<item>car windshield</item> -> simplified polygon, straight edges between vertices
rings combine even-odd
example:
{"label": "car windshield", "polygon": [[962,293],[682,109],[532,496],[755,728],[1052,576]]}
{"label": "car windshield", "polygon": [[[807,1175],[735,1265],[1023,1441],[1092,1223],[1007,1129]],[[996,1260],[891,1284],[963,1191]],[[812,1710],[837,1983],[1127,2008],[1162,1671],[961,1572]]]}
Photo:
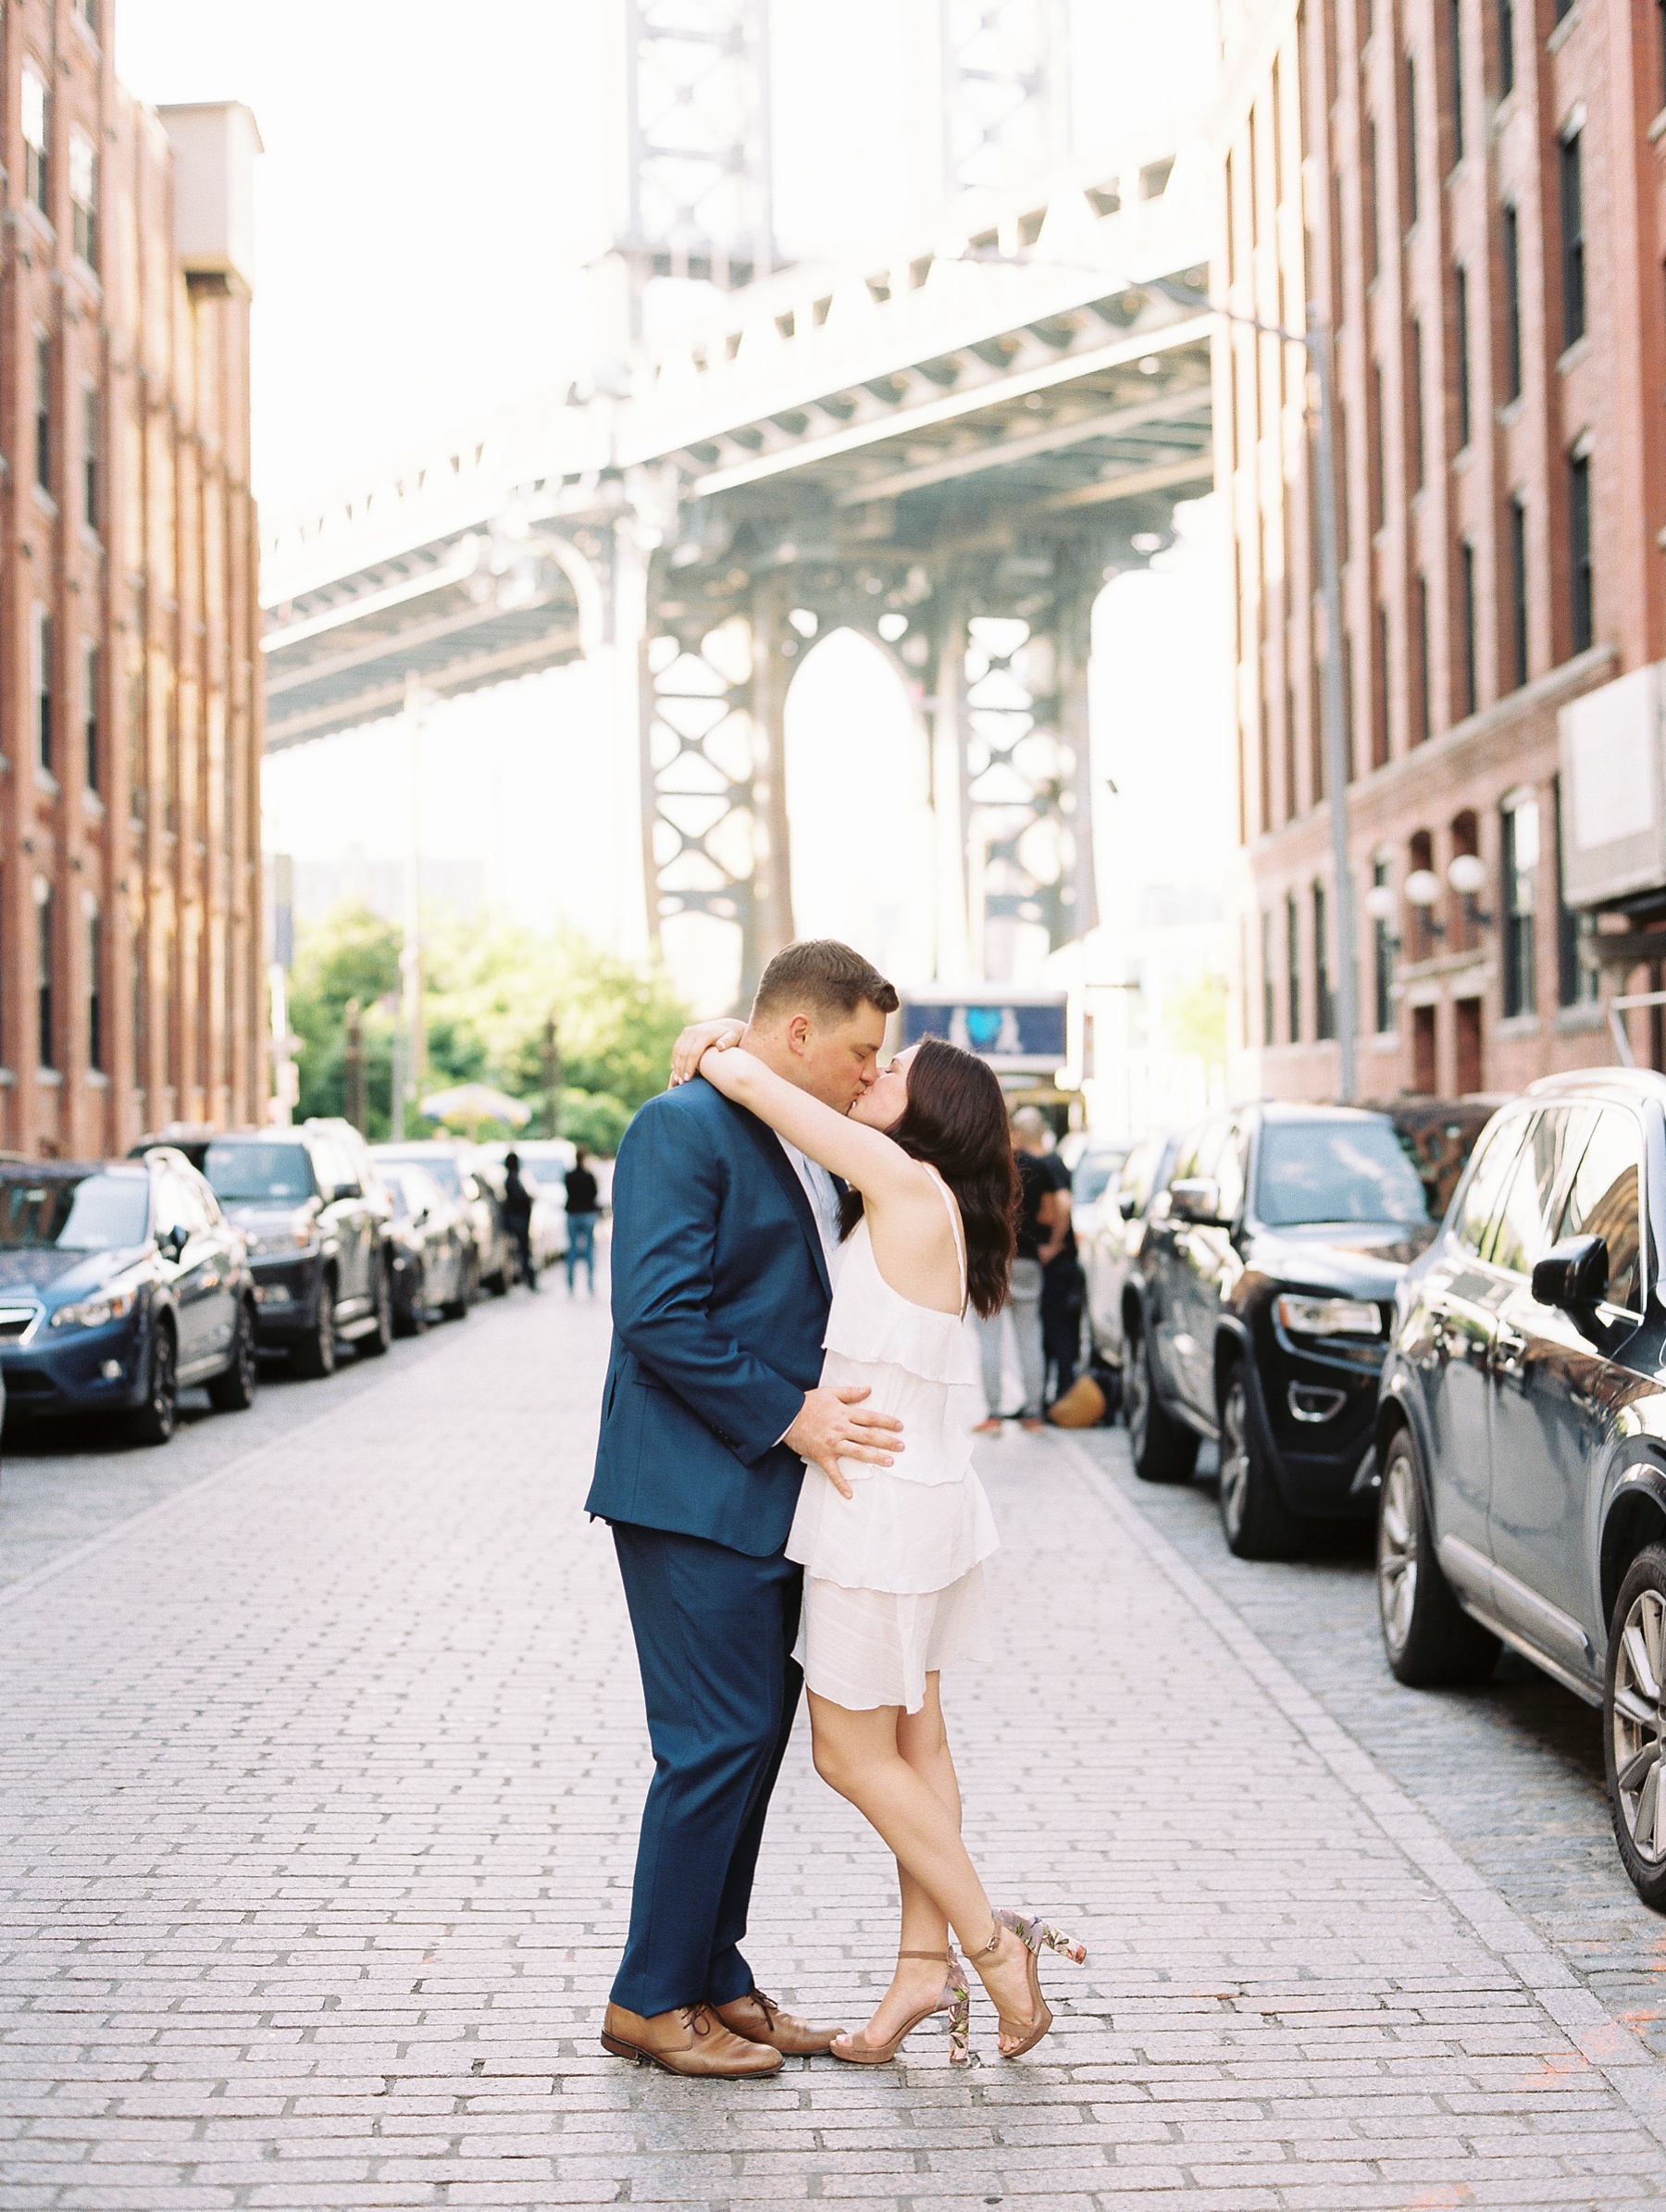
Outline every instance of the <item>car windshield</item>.
{"label": "car windshield", "polygon": [[209,1145],[205,1152],[203,1173],[221,1202],[266,1202],[273,1204],[297,1204],[316,1194],[310,1158],[305,1147],[292,1142],[240,1142]]}
{"label": "car windshield", "polygon": [[455,1199],[461,1195],[460,1173],[455,1156],[445,1153],[438,1153],[403,1162],[396,1156],[391,1157],[390,1163],[395,1165],[419,1165],[441,1187],[450,1197]]}
{"label": "car windshield", "polygon": [[1096,1151],[1085,1155],[1078,1162],[1073,1176],[1072,1195],[1075,1205],[1087,1206],[1099,1199],[1111,1178],[1120,1167],[1125,1155],[1112,1151]]}
{"label": "car windshield", "polygon": [[98,1251],[138,1246],[145,1241],[148,1209],[148,1178],[143,1174],[121,1175],[98,1171],[82,1176],[33,1177],[11,1173],[0,1178],[0,1249]]}
{"label": "car windshield", "polygon": [[1269,1226],[1282,1227],[1335,1223],[1421,1222],[1428,1218],[1424,1187],[1391,1125],[1385,1119],[1352,1122],[1273,1123],[1263,1128],[1260,1148],[1257,1212]]}

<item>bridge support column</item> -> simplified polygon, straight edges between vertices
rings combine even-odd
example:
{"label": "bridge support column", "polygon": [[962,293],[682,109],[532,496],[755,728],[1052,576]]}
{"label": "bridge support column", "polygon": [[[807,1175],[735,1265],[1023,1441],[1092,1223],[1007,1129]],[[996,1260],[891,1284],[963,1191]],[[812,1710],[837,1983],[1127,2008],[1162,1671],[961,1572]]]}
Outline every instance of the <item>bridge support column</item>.
{"label": "bridge support column", "polygon": [[936,980],[958,985],[973,978],[967,873],[966,711],[965,690],[967,628],[964,594],[952,587],[943,595],[934,648],[936,680],[929,727],[931,805],[933,811],[935,903],[934,930]]}
{"label": "bridge support column", "polygon": [[753,860],[751,908],[752,926],[743,951],[739,1004],[748,1005],[768,959],[791,941],[794,934],[790,878],[790,836],[785,775],[785,702],[791,664],[781,652],[787,603],[781,578],[772,576],[754,584],[751,605],[752,699],[752,834]]}

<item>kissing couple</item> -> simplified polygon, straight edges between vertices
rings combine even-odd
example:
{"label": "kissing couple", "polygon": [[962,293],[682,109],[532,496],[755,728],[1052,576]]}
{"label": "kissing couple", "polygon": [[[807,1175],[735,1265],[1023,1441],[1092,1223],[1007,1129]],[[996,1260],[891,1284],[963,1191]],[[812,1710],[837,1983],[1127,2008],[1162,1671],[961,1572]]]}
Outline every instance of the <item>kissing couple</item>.
{"label": "kissing couple", "polygon": [[[992,1514],[971,1461],[971,1433],[983,1410],[973,1313],[992,1316],[1006,1299],[1019,1187],[1002,1097],[995,1074],[971,1052],[930,1038],[878,1065],[894,987],[842,943],[793,944],[767,964],[748,1021],[696,1025],[677,1041],[671,1088],[638,1112],[619,1149],[613,1186],[613,1340],[589,1511],[611,1525],[641,1673],[655,1769],[642,1813],[628,1941],[605,2012],[603,2048],[680,2075],[729,2078],[772,2074],[789,2054],[882,2065],[928,2016],[948,2011],[951,2062],[970,2058],[970,1981],[951,1932],[996,2007],[1002,2056],[1028,2052],[1052,2025],[1037,1967],[1044,1945],[1080,1962],[1083,1950],[1030,1913],[993,1908],[961,1837],[961,1798],[939,1697],[939,1669],[983,1644],[982,1562],[998,1546]],[[798,2020],[760,1990],[740,1949],[769,1800],[806,1683],[817,1773],[862,1812],[896,1858],[902,1911],[896,1970],[877,2011],[856,2033]]]}

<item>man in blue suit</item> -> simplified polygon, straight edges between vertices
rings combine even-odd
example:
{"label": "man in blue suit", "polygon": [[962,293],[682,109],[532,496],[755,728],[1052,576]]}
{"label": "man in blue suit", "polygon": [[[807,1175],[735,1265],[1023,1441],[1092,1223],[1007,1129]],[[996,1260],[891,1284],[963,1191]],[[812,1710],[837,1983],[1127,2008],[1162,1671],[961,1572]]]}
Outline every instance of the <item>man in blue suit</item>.
{"label": "man in blue suit", "polygon": [[[885,1460],[900,1424],[862,1409],[866,1391],[819,1386],[839,1199],[834,1180],[751,1114],[698,1079],[649,1101],[634,1118],[619,1149],[613,1185],[613,1339],[589,1511],[611,1523],[640,1666],[655,1769],[641,1820],[628,1937],[605,2015],[603,2047],[678,2074],[726,2077],[777,2071],[784,2055],[825,2051],[837,2031],[796,2020],[759,1991],[740,1951],[765,1818],[802,1685],[792,1654],[800,1611],[802,1571],[783,1557],[806,1461]],[[826,940],[791,945],[765,968],[743,1042],[776,1071],[842,1113],[872,1082],[895,988],[850,948]]]}

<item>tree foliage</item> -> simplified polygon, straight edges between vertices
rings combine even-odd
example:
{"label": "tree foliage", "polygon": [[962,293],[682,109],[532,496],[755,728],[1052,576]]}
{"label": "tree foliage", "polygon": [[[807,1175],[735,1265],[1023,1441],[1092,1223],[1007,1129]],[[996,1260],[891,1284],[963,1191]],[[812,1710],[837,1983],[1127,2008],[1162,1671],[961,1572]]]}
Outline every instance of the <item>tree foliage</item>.
{"label": "tree foliage", "polygon": [[[631,1113],[666,1083],[671,1045],[688,1015],[660,972],[641,971],[600,951],[576,931],[547,938],[512,924],[489,921],[443,925],[425,947],[425,1014],[429,1088],[479,1079],[533,1106],[536,1129],[545,1125],[545,1020],[554,1014],[562,1072],[562,1132],[611,1153]],[[344,1100],[344,1009],[355,996],[362,1005],[372,1137],[385,1135],[390,1125],[393,1019],[381,1001],[398,990],[400,932],[362,907],[342,909],[303,933],[292,983],[291,1025],[301,1038],[301,1112],[339,1114]]]}

